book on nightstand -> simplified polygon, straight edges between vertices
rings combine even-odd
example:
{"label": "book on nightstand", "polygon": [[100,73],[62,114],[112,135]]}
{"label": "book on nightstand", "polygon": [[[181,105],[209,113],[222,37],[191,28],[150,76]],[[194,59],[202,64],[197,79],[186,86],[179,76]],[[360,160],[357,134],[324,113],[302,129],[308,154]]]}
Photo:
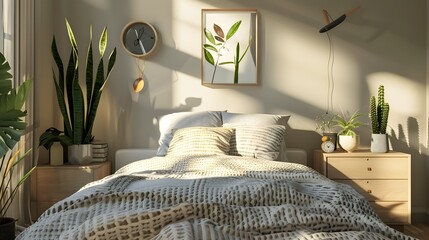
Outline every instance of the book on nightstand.
{"label": "book on nightstand", "polygon": [[102,162],[107,161],[108,157],[108,144],[104,142],[96,141],[92,143],[92,149],[93,157],[92,161],[95,162]]}

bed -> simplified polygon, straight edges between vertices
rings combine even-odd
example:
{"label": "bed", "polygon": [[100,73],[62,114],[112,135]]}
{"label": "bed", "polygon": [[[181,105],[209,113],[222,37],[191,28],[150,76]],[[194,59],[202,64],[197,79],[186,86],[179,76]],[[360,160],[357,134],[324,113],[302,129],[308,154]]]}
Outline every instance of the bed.
{"label": "bed", "polygon": [[[250,121],[254,116],[221,112],[205,112],[208,118],[219,117],[222,122],[212,126],[198,113],[184,113],[186,121],[173,121],[167,116],[160,124],[160,148],[153,150],[122,150],[117,152],[117,171],[112,175],[87,185],[74,194],[51,207],[31,226],[16,239],[412,239],[383,224],[365,199],[349,186],[331,181],[305,165],[296,162],[305,160],[305,152],[298,149],[290,149],[289,154],[284,142],[285,135],[284,116],[256,116],[258,121]],[[198,120],[189,121],[188,117],[196,115]],[[238,125],[231,119],[238,119]]]}

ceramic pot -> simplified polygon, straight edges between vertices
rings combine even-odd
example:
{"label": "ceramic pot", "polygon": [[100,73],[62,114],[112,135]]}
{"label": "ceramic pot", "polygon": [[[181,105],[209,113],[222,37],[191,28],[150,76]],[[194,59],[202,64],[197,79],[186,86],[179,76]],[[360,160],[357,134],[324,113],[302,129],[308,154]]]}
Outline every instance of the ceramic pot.
{"label": "ceramic pot", "polygon": [[72,145],[68,147],[68,160],[70,164],[77,165],[82,165],[89,164],[92,160],[92,144],[83,144],[79,145]]}
{"label": "ceramic pot", "polygon": [[56,166],[61,165],[63,165],[63,147],[60,142],[54,142],[50,148],[49,151],[49,157],[50,165]]}
{"label": "ceramic pot", "polygon": [[5,217],[0,219],[0,239],[5,240],[11,240],[15,239],[15,219],[7,217]]}
{"label": "ceramic pot", "polygon": [[371,152],[378,153],[384,153],[388,151],[388,141],[387,134],[372,134],[371,137]]}
{"label": "ceramic pot", "polygon": [[339,135],[339,144],[344,150],[348,152],[352,152],[358,148],[360,143],[360,139],[358,135],[353,136]]}

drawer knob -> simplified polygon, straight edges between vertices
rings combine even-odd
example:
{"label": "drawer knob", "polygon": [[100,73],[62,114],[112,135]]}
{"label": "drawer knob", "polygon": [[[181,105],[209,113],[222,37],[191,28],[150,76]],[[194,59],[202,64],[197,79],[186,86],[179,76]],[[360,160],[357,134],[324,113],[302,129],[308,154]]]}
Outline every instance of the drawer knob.
{"label": "drawer knob", "polygon": [[372,171],[372,168],[370,167],[367,168],[368,171]]}
{"label": "drawer knob", "polygon": [[370,190],[367,190],[367,193],[372,193],[372,190],[368,189]]}

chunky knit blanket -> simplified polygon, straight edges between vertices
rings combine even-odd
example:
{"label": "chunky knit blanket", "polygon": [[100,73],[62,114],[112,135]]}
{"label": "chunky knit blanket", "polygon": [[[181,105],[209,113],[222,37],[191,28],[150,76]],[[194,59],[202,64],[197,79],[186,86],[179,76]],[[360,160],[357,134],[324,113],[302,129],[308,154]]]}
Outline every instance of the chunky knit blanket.
{"label": "chunky knit blanket", "polygon": [[24,231],[17,239],[213,239],[411,239],[382,223],[366,201],[350,187],[332,181],[303,165],[232,156],[177,156],[173,157],[158,157],[133,163],[121,169],[114,174],[103,179],[89,184],[76,193],[51,207],[31,226]]}

